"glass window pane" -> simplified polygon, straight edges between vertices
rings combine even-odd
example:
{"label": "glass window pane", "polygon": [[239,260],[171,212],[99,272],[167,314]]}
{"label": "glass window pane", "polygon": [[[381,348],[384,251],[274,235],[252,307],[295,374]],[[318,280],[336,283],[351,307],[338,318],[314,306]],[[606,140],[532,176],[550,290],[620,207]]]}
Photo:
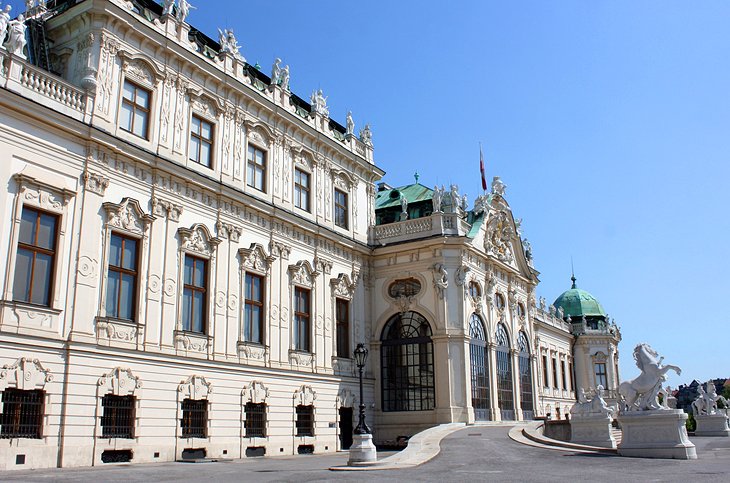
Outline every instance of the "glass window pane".
{"label": "glass window pane", "polygon": [[211,147],[209,143],[202,142],[200,149],[201,153],[198,162],[207,167],[210,167],[211,152],[210,154]]}
{"label": "glass window pane", "polygon": [[137,241],[130,239],[125,239],[124,245],[124,249],[123,268],[130,270],[136,271],[136,255]]}
{"label": "glass window pane", "polygon": [[200,148],[200,142],[198,138],[191,136],[190,140],[189,155],[189,159],[190,159],[196,162],[200,162],[200,154],[199,156]]}
{"label": "glass window pane", "polygon": [[190,285],[193,281],[193,266],[195,262],[193,258],[185,256],[184,279],[184,283]]}
{"label": "glass window pane", "polygon": [[200,133],[201,120],[198,117],[194,116],[192,118],[191,132],[198,134]]}
{"label": "glass window pane", "polygon": [[257,301],[261,301],[262,297],[261,290],[261,279],[258,277],[252,277],[252,292],[251,297],[252,299]]}
{"label": "glass window pane", "polygon": [[112,272],[110,271],[108,275],[107,286],[106,309],[106,315],[109,317],[117,317],[118,311],[118,298],[120,278],[120,274],[117,272]]}
{"label": "glass window pane", "polygon": [[134,94],[135,88],[131,83],[127,82],[124,83],[124,88],[123,97],[126,99],[132,100],[134,98]]}
{"label": "glass window pane", "polygon": [[194,275],[194,285],[198,287],[205,287],[205,262],[201,260],[195,260]]}
{"label": "glass window pane", "polygon": [[33,252],[20,248],[19,248],[17,253],[13,289],[13,299],[19,301],[28,302],[29,298],[31,273],[33,256]]}
{"label": "glass window pane", "polygon": [[149,93],[145,90],[137,87],[136,92],[136,104],[146,109],[149,105]]}
{"label": "glass window pane", "polygon": [[19,240],[22,243],[31,245],[35,244],[35,234],[37,217],[38,213],[34,210],[27,209],[23,209],[21,217]]}
{"label": "glass window pane", "polygon": [[192,325],[191,321],[192,307],[192,290],[188,289],[184,289],[183,295],[182,308],[182,330],[191,330]]}
{"label": "glass window pane", "polygon": [[133,109],[131,105],[123,103],[121,107],[120,114],[120,118],[119,123],[121,128],[127,131],[131,131],[132,125],[132,115]]}
{"label": "glass window pane", "polygon": [[110,245],[109,264],[116,267],[120,266],[121,261],[122,241],[121,237],[113,234],[111,237]]}
{"label": "glass window pane", "polygon": [[252,319],[251,317],[252,324],[251,329],[252,337],[252,341],[257,342],[261,342],[260,331],[260,308],[257,306],[252,306]]}
{"label": "glass window pane", "polygon": [[194,314],[193,312],[194,322],[193,331],[199,332],[203,332],[204,310],[205,305],[204,302],[204,294],[201,292],[195,292],[194,295]]}
{"label": "glass window pane", "polygon": [[249,161],[254,159],[254,148],[251,146],[249,146],[248,149],[247,160],[249,160]]}
{"label": "glass window pane", "polygon": [[41,214],[38,229],[38,237],[37,246],[52,250],[55,248],[55,236],[56,216],[45,214]]}
{"label": "glass window pane", "polygon": [[31,303],[49,306],[49,295],[51,280],[53,258],[49,255],[38,253],[36,253],[36,257],[33,271],[34,269],[32,284],[32,298]]}
{"label": "glass window pane", "polygon": [[135,281],[136,277],[126,274],[122,276],[121,296],[119,304],[120,304],[119,317],[123,319],[134,320],[134,301]]}
{"label": "glass window pane", "polygon": [[134,113],[134,129],[133,133],[140,137],[146,137],[147,127],[147,113],[137,109]]}
{"label": "glass window pane", "polygon": [[201,121],[201,135],[204,139],[209,140],[212,138],[212,126],[209,122]]}

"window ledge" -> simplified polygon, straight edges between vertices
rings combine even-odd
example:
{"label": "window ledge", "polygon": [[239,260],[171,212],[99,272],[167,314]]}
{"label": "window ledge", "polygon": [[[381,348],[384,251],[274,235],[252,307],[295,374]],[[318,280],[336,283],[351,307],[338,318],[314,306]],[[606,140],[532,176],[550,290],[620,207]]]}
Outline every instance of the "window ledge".
{"label": "window ledge", "polygon": [[176,330],[174,333],[174,340],[175,350],[196,353],[207,353],[212,341],[212,337],[202,333],[180,330]]}
{"label": "window ledge", "polygon": [[314,354],[310,352],[290,349],[289,352],[289,361],[292,366],[307,367],[312,367],[314,362]]}
{"label": "window ledge", "polygon": [[263,345],[263,344],[245,341],[237,341],[237,347],[239,358],[244,359],[250,362],[257,362],[255,361],[265,362],[268,357],[269,350],[268,346]]}
{"label": "window ledge", "polygon": [[143,335],[144,327],[133,321],[104,317],[97,317],[95,321],[97,341],[116,341],[124,343],[136,343]]}
{"label": "window ledge", "polygon": [[355,376],[356,366],[351,358],[346,358],[334,356],[332,358],[332,366],[334,373],[338,375],[349,376]]}

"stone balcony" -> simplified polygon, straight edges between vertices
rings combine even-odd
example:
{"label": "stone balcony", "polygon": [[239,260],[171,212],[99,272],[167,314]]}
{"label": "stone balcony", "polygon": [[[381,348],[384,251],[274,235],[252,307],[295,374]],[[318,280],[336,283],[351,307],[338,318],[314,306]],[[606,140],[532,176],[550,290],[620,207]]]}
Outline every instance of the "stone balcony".
{"label": "stone balcony", "polygon": [[371,244],[384,246],[393,243],[397,243],[437,236],[466,236],[472,227],[456,213],[434,213],[429,216],[410,220],[401,221],[370,227],[369,238]]}

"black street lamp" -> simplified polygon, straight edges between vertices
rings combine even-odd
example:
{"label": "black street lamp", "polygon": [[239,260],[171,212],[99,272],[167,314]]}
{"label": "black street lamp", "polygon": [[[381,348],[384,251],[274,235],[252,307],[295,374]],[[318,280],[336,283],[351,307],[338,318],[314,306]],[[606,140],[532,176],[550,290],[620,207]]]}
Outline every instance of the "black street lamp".
{"label": "black street lamp", "polygon": [[359,414],[359,421],[357,426],[354,430],[354,434],[369,434],[372,432],[365,422],[365,406],[363,396],[363,370],[368,357],[368,350],[363,343],[358,343],[356,348],[354,351],[354,356],[355,362],[359,370],[360,395]]}

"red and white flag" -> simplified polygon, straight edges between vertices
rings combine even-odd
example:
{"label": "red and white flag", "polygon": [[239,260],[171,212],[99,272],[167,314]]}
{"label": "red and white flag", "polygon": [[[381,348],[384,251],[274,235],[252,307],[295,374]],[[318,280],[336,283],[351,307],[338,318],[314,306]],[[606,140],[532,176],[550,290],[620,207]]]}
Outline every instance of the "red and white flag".
{"label": "red and white flag", "polygon": [[486,191],[487,189],[487,184],[485,174],[485,169],[482,149],[480,143],[480,165],[481,181],[483,190]]}

